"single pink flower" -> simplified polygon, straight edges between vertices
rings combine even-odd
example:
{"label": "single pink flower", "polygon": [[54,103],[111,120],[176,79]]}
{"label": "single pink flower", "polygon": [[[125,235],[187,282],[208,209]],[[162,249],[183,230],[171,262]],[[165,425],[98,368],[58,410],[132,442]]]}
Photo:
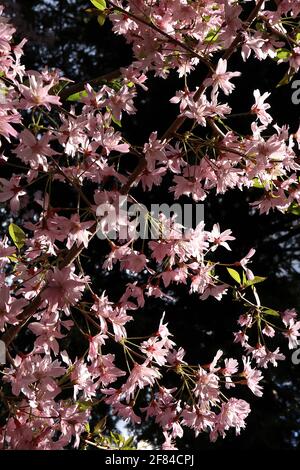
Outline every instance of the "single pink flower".
{"label": "single pink flower", "polygon": [[45,106],[50,112],[51,108],[51,105],[62,105],[59,96],[54,95],[50,95],[49,92],[54,85],[53,81],[46,85],[44,83],[41,74],[29,74],[28,78],[29,80],[29,86],[19,85],[20,92],[22,93],[23,97],[20,102],[21,107],[25,109],[30,109],[34,107],[41,106]]}
{"label": "single pink flower", "polygon": [[234,90],[235,86],[230,82],[231,78],[240,76],[242,74],[239,72],[227,72],[227,60],[223,59],[219,59],[217,67],[211,78],[209,78],[204,81],[204,85],[207,86],[213,85],[213,91],[217,91],[219,87],[224,91],[225,95],[229,95]]}
{"label": "single pink flower", "polygon": [[15,214],[19,211],[20,207],[20,198],[26,195],[26,191],[20,186],[21,180],[21,176],[12,176],[10,180],[7,180],[3,178],[0,178],[0,202],[10,201],[10,207],[11,211]]}
{"label": "single pink flower", "polygon": [[259,90],[258,89],[254,91],[255,104],[252,106],[251,111],[252,113],[257,115],[257,117],[263,125],[268,126],[272,121],[273,120],[271,116],[266,112],[271,106],[267,103],[265,103],[265,101],[270,95],[270,93],[265,93],[261,95]]}

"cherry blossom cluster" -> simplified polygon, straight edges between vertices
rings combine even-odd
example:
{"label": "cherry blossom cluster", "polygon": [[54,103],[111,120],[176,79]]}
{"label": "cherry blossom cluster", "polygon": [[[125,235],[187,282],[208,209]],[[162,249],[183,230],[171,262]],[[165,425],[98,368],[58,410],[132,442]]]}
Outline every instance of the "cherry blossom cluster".
{"label": "cherry blossom cluster", "polygon": [[[7,349],[7,364],[1,366],[0,394],[1,400],[0,442],[3,449],[58,449],[85,446],[91,432],[89,422],[94,406],[102,402],[118,417],[137,425],[149,419],[154,420],[163,433],[162,449],[175,449],[187,427],[196,433],[208,433],[212,442],[232,428],[238,435],[245,426],[251,405],[238,397],[240,387],[259,397],[263,392],[263,370],[285,358],[276,343],[281,337],[287,340],[289,349],[297,348],[300,328],[294,309],[279,312],[261,304],[256,285],[264,279],[254,275],[249,266],[255,253],[253,248],[241,259],[226,264],[217,260],[220,252],[231,249],[235,239],[231,231],[215,223],[210,229],[202,222],[178,236],[182,228],[175,217],[155,217],[148,212],[148,222],[160,236],[143,244],[134,238],[135,221],[123,212],[115,221],[115,228],[129,227],[126,237],[110,241],[105,217],[98,217],[98,206],[116,207],[120,197],[126,195],[134,201],[135,186],[145,192],[162,185],[176,200],[185,196],[201,202],[210,194],[222,194],[235,188],[250,192],[252,187],[261,189],[261,198],[250,203],[263,214],[275,209],[285,212],[299,202],[300,192],[297,157],[300,133],[292,134],[288,125],[279,127],[273,120],[268,102],[269,92],[253,89],[253,106],[244,112],[253,118],[247,135],[242,135],[230,127],[228,118],[234,113],[226,101],[238,85],[240,71],[230,71],[230,56],[236,52],[246,61],[250,56],[259,61],[274,60],[286,62],[289,78],[298,71],[300,64],[300,35],[296,27],[300,6],[293,0],[261,1],[210,0],[195,2],[180,0],[158,0],[102,1],[92,0],[93,4],[111,21],[113,31],[132,45],[134,57],[132,64],[120,70],[118,78],[93,87],[88,83],[77,93],[70,93],[68,102],[62,97],[75,86],[57,70],[27,71],[22,63],[24,41],[15,45],[13,27],[0,10],[0,105],[1,167],[7,171],[0,179],[0,201],[7,210],[11,223],[0,241],[0,330]],[[129,337],[126,326],[142,313],[149,296],[170,301],[169,287],[180,283],[201,301],[211,296],[220,302],[225,294],[240,302],[242,312],[232,341],[242,346],[241,358],[226,357],[219,347],[208,364],[191,365],[186,360],[186,353],[176,342],[162,312],[158,329],[144,337]],[[171,99],[178,112],[176,120],[162,136],[154,129],[143,146],[128,141],[121,127],[122,116],[136,114],[135,99],[141,87],[145,91],[149,72],[166,79],[173,68],[182,80],[182,86]],[[112,302],[110,292],[99,291],[83,268],[80,254],[88,255],[89,245],[99,229],[108,236],[103,242],[106,254],[101,267],[103,272],[117,270],[130,278],[118,300]],[[194,89],[189,88],[189,75],[198,68],[207,68],[207,77]],[[72,205],[56,207],[57,194],[62,186],[70,193]],[[86,352],[75,356],[71,343],[74,329],[81,337]],[[131,172],[125,167],[129,160],[137,165]],[[189,130],[181,133],[180,128],[186,120]],[[175,387],[166,388],[170,377]]]}

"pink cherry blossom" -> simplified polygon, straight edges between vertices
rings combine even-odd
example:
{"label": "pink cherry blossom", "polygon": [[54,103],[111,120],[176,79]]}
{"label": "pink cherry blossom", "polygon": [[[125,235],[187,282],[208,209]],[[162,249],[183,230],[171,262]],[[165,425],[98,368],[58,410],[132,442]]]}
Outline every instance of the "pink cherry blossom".
{"label": "pink cherry blossom", "polygon": [[235,240],[235,237],[231,236],[231,230],[225,230],[225,231],[221,233],[219,224],[214,224],[213,229],[210,233],[209,235],[209,239],[213,244],[212,248],[211,246],[211,251],[215,251],[216,250],[218,246],[222,246],[226,248],[227,250],[231,250],[230,246],[228,245],[227,241]]}
{"label": "pink cherry blossom", "polygon": [[213,412],[208,409],[204,401],[203,406],[187,406],[183,411],[181,415],[182,419],[182,424],[194,430],[196,436],[201,432],[208,429],[212,430],[214,426],[215,416]]}
{"label": "pink cherry blossom", "polygon": [[218,64],[211,78],[205,80],[204,83],[205,86],[213,85],[213,90],[216,91],[220,88],[224,91],[225,95],[229,95],[233,91],[235,87],[230,81],[231,78],[240,76],[242,74],[239,72],[227,72],[227,60],[219,59]]}
{"label": "pink cherry blossom", "polygon": [[11,210],[13,213],[17,213],[20,209],[20,198],[26,195],[26,191],[20,186],[21,182],[21,176],[12,176],[11,180],[7,180],[3,178],[0,178],[0,202],[9,201]]}
{"label": "pink cherry blossom", "polygon": [[293,349],[297,347],[299,343],[298,337],[300,337],[300,321],[294,322],[296,321],[292,318],[287,321],[286,320],[287,331],[284,332],[283,335],[288,338],[289,343],[288,345],[289,349]]}
{"label": "pink cherry blossom", "polygon": [[258,384],[262,379],[263,377],[260,371],[256,369],[251,367],[251,359],[249,358],[243,357],[244,370],[242,375],[245,377],[247,385],[253,393],[259,397],[262,396],[263,392],[262,391],[262,386]]}
{"label": "pink cherry blossom", "polygon": [[234,428],[237,435],[239,435],[241,430],[245,428],[246,425],[245,420],[250,412],[250,408],[249,404],[245,401],[234,398],[230,398],[227,403],[222,404],[221,412],[217,416],[215,429],[211,432],[210,437],[212,441],[216,440],[218,434],[224,437],[225,431],[232,427]]}
{"label": "pink cherry blossom", "polygon": [[60,98],[57,96],[49,94],[49,92],[54,85],[53,81],[46,85],[43,82],[42,76],[39,74],[29,74],[28,78],[29,82],[29,86],[23,85],[24,84],[19,85],[20,92],[22,93],[23,97],[20,104],[23,108],[28,109],[39,106],[45,106],[50,112],[51,108],[51,105],[60,105],[61,103]]}
{"label": "pink cherry blossom", "polygon": [[49,142],[53,137],[49,134],[44,134],[41,139],[37,139],[29,130],[25,129],[25,130],[21,132],[19,136],[20,140],[20,144],[16,148],[14,152],[20,159],[26,163],[29,163],[32,168],[37,169],[42,168],[46,171],[48,170],[48,166],[47,157],[51,157],[57,153],[49,146]]}
{"label": "pink cherry blossom", "polygon": [[239,263],[244,269],[248,279],[251,280],[254,278],[254,274],[253,273],[247,266],[251,261],[250,260],[254,255],[256,250],[252,248],[251,248],[247,255],[243,258],[242,259]]}
{"label": "pink cherry blossom", "polygon": [[155,379],[159,379],[161,376],[160,372],[155,368],[149,366],[149,362],[147,361],[142,364],[135,363],[135,364],[125,384],[122,389],[123,393],[128,397],[132,396],[137,389],[142,389],[146,386],[153,385]]}
{"label": "pink cherry blossom", "polygon": [[89,237],[92,233],[87,230],[94,225],[94,221],[81,222],[78,214],[73,214],[70,219],[70,223],[68,239],[66,246],[70,249],[74,245],[72,244],[76,243],[78,247],[81,243],[86,247],[88,246]]}
{"label": "pink cherry blossom", "polygon": [[9,261],[9,256],[12,256],[15,252],[15,248],[7,245],[9,244],[6,242],[8,241],[7,237],[3,237],[5,238],[1,241],[0,239],[0,267],[1,269],[3,265]]}
{"label": "pink cherry blossom", "polygon": [[52,311],[57,308],[64,308],[68,313],[68,307],[78,301],[81,297],[84,290],[87,279],[83,279],[76,275],[71,267],[66,267],[61,270],[54,268],[54,270],[48,274],[48,287],[43,291],[42,296],[48,303]]}
{"label": "pink cherry blossom", "polygon": [[270,93],[265,93],[261,95],[259,90],[255,90],[254,92],[255,104],[252,106],[251,111],[255,114],[256,114],[261,123],[266,126],[272,122],[272,118],[267,112],[267,111],[270,107],[270,105],[264,102],[270,95]]}
{"label": "pink cherry blossom", "polygon": [[194,390],[195,396],[199,398],[204,401],[213,401],[217,399],[219,394],[219,380],[218,376],[213,373],[207,372],[203,368],[199,368],[197,372],[196,381],[196,385]]}

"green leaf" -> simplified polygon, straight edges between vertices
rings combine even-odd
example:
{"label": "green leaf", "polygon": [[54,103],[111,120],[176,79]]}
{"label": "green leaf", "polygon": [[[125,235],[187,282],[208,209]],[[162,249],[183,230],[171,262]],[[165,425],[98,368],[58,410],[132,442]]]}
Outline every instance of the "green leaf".
{"label": "green leaf", "polygon": [[265,30],[265,26],[263,22],[257,22],[255,26],[256,30],[262,32],[266,31]]}
{"label": "green leaf", "polygon": [[295,70],[293,69],[289,69],[280,81],[276,86],[276,88],[278,88],[282,86],[286,85],[290,83],[295,74]]}
{"label": "green leaf", "polygon": [[275,311],[277,310],[269,309],[265,309],[264,312],[265,314],[273,316],[278,316],[276,317],[280,316],[279,312]]}
{"label": "green leaf", "polygon": [[298,216],[300,216],[300,206],[296,203],[292,203],[288,210],[288,212]]}
{"label": "green leaf", "polygon": [[291,210],[290,212],[295,215],[300,216],[300,208],[298,205],[298,207]]}
{"label": "green leaf", "polygon": [[88,400],[86,401],[79,401],[77,402],[78,408],[81,411],[85,411],[91,409],[91,408],[93,405],[92,401],[88,401]]}
{"label": "green leaf", "polygon": [[296,34],[295,38],[296,42],[300,42],[300,32]]}
{"label": "green leaf", "polygon": [[9,234],[13,241],[15,245],[18,249],[20,249],[24,246],[26,238],[26,236],[23,230],[15,224],[11,223],[9,226]]}
{"label": "green leaf", "polygon": [[134,443],[134,437],[130,437],[126,440],[125,438],[123,441],[121,448],[121,450],[136,450],[136,447]]}
{"label": "green leaf", "polygon": [[236,270],[229,268],[227,268],[227,270],[230,276],[239,284],[241,284],[241,278],[239,274]]}
{"label": "green leaf", "polygon": [[120,436],[118,434],[111,432],[110,431],[110,436],[113,442],[118,446],[120,442]]}
{"label": "green leaf", "polygon": [[67,98],[67,102],[68,101],[74,102],[79,101],[84,97],[88,96],[88,94],[86,90],[84,90],[71,95]]}
{"label": "green leaf", "polygon": [[206,37],[205,36],[204,42],[207,43],[213,43],[217,41],[219,35],[218,31],[220,30],[218,29],[214,29],[210,30]]}
{"label": "green leaf", "polygon": [[106,3],[106,1],[104,0],[90,0],[93,5],[98,9],[101,11],[103,11],[107,8]]}
{"label": "green leaf", "polygon": [[16,263],[19,261],[17,256],[14,254],[10,256],[8,256],[8,257],[11,262]]}
{"label": "green leaf", "polygon": [[121,79],[120,78],[116,78],[116,79],[111,80],[113,81],[108,82],[108,85],[116,91],[118,91],[122,88],[123,84]]}
{"label": "green leaf", "polygon": [[100,26],[103,26],[105,22],[106,18],[106,15],[104,13],[100,13],[97,18],[97,20]]}
{"label": "green leaf", "polygon": [[114,116],[113,114],[112,116],[112,120],[118,127],[122,127],[121,121],[117,120]]}
{"label": "green leaf", "polygon": [[103,418],[98,422],[94,428],[94,434],[100,434],[105,430],[106,426],[106,417]]}
{"label": "green leaf", "polygon": [[255,276],[254,279],[250,280],[247,280],[244,284],[246,287],[251,286],[258,283],[263,282],[268,278],[265,277]]}
{"label": "green leaf", "polygon": [[252,181],[253,183],[252,187],[262,189],[264,188],[264,186],[258,178],[254,178]]}
{"label": "green leaf", "polygon": [[124,442],[124,446],[129,447],[127,448],[132,448],[134,443],[134,437],[130,437]]}
{"label": "green leaf", "polygon": [[286,60],[290,57],[291,53],[291,51],[285,48],[280,48],[276,50],[276,59],[279,60]]}

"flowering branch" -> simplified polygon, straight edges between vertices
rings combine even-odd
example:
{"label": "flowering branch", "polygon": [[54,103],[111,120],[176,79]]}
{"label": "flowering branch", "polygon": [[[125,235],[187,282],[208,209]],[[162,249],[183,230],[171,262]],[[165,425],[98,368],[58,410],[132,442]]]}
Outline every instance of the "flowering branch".
{"label": "flowering branch", "polygon": [[[200,2],[129,0],[120,5],[108,0],[109,9],[99,0],[92,2],[110,18],[114,33],[123,35],[133,48],[134,60],[128,67],[92,81],[68,86],[57,95],[52,93],[66,83],[55,70],[27,71],[21,62],[23,44],[12,45],[14,30],[0,10],[1,76],[0,136],[7,141],[0,162],[15,173],[0,178],[0,199],[12,221],[17,217],[23,228],[11,222],[8,233],[0,241],[0,330],[8,351],[8,365],[1,366],[0,395],[5,405],[0,427],[0,443],[4,449],[60,449],[84,446],[111,447],[102,435],[106,423],[94,427],[90,419],[94,406],[102,402],[117,416],[137,425],[151,417],[162,431],[161,449],[174,449],[188,427],[196,434],[208,431],[212,442],[232,428],[238,435],[245,426],[251,405],[238,395],[240,387],[246,387],[257,397],[263,396],[263,370],[285,359],[276,343],[278,337],[286,338],[289,349],[297,349],[300,335],[300,322],[294,309],[279,311],[262,304],[257,286],[266,279],[252,273],[251,262],[256,251],[252,248],[240,261],[232,254],[228,263],[218,261],[221,250],[230,250],[235,239],[230,229],[222,230],[218,222],[209,230],[202,221],[187,228],[175,216],[147,209],[131,195],[128,199],[133,205],[128,212],[123,204],[133,185],[140,183],[142,193],[153,192],[156,186],[173,195],[174,201],[184,196],[201,203],[210,194],[223,194],[236,188],[248,193],[254,185],[261,193],[261,199],[250,204],[262,214],[276,209],[283,213],[300,207],[299,158],[300,132],[291,133],[288,125],[281,127],[274,123],[268,101],[270,93],[254,89],[253,104],[245,113],[252,121],[247,134],[243,135],[227,125],[227,119],[236,116],[225,100],[234,91],[240,72],[227,70],[228,60],[239,47],[244,61],[252,54],[261,61],[276,55],[277,38],[250,27],[256,18],[272,16],[279,24],[285,15],[295,19],[300,12],[297,2],[278,2],[278,11],[267,11],[265,0],[258,1],[245,22],[240,19],[243,9],[238,2]],[[207,364],[188,364],[184,350],[177,345],[163,314],[154,334],[128,337],[127,326],[152,298],[175,302],[170,295],[175,284],[179,284],[202,302],[211,296],[219,302],[228,295],[241,304],[233,339],[242,349],[241,356],[225,358],[220,348]],[[171,69],[184,78],[184,86],[169,100],[179,108],[177,117],[160,139],[155,130],[141,146],[129,145],[121,130],[122,115],[136,115],[135,99],[141,86],[147,92],[145,84],[149,71],[166,80]],[[90,242],[97,234],[103,272],[120,270],[120,297],[112,301],[109,293],[98,291],[80,259],[83,249],[91,259]],[[208,73],[196,90],[189,90],[187,76],[200,61],[208,67]],[[287,59],[295,72],[300,68],[298,44],[291,42]],[[60,101],[85,88],[78,101],[64,107]],[[138,158],[137,166],[128,176],[129,156]],[[63,197],[57,197],[63,186],[71,199],[59,207]],[[81,343],[74,346],[71,331],[78,331]],[[188,118],[191,122],[190,131],[178,132]],[[214,68],[211,64],[221,49],[223,54]],[[25,346],[19,333],[23,329],[29,341]],[[30,199],[35,202],[35,212],[28,211]],[[117,83],[108,83],[117,76]],[[139,406],[142,394],[144,407]],[[200,131],[208,126],[207,134]],[[163,39],[170,45],[163,47]]]}

